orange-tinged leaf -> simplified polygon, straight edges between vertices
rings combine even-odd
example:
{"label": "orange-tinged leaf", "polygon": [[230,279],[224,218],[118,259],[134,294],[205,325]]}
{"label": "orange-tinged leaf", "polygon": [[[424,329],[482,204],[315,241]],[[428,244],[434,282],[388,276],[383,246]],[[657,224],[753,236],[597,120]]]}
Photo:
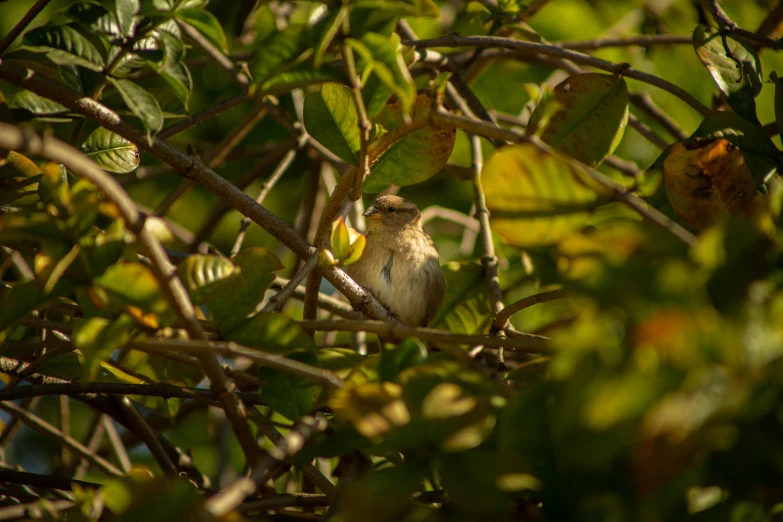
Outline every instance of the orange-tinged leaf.
{"label": "orange-tinged leaf", "polygon": [[[366,180],[363,188],[364,192],[373,193],[382,191],[391,183],[398,186],[404,186],[422,182],[436,174],[447,162],[454,147],[457,132],[453,127],[428,125],[409,134],[388,146],[383,152],[374,150],[384,141],[380,138],[370,145],[371,154],[383,153],[371,168],[371,173]],[[400,101],[396,101],[386,105],[378,115],[377,122],[388,131],[388,135],[405,126],[405,119]],[[413,107],[413,117],[430,112],[431,101],[428,95],[418,94]]]}
{"label": "orange-tinged leaf", "polygon": [[719,139],[703,147],[690,150],[681,143],[675,143],[664,163],[664,181],[668,197],[677,216],[688,225],[697,229],[705,228],[721,216],[731,214],[752,215],[758,207],[761,199],[757,194],[755,185],[741,151],[725,139]]}

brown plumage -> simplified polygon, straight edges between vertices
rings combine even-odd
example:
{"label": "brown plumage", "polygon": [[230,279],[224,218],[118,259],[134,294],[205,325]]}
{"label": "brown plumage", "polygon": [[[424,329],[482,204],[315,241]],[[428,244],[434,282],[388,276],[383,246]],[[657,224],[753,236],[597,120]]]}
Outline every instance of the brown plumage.
{"label": "brown plumage", "polygon": [[402,322],[416,326],[426,326],[435,316],[445,296],[446,282],[438,261],[438,251],[433,241],[423,230],[420,212],[415,204],[397,196],[381,196],[363,213],[367,218],[366,246],[361,258],[345,268],[356,282],[366,288]]}

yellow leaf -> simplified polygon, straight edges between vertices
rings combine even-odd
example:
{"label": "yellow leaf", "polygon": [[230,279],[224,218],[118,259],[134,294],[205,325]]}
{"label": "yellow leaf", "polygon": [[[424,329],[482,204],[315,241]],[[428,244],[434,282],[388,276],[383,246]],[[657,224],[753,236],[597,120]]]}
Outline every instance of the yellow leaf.
{"label": "yellow leaf", "polygon": [[757,195],[756,188],[741,151],[725,139],[719,139],[705,146],[689,150],[681,143],[675,143],[664,163],[664,182],[668,197],[677,216],[686,224],[697,229],[706,228],[721,216],[729,214],[753,215],[761,205],[763,198]]}

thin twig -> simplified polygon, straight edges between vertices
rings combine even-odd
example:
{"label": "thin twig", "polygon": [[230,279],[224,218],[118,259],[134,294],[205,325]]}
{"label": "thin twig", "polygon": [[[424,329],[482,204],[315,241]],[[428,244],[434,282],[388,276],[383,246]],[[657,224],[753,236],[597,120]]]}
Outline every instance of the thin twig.
{"label": "thin twig", "polygon": [[[23,150],[63,164],[70,170],[94,183],[117,207],[129,229],[135,233],[167,298],[181,323],[192,339],[207,339],[197,318],[192,304],[183,285],[160,243],[150,228],[145,226],[143,217],[132,200],[118,183],[89,158],[69,145],[51,136],[41,137],[23,132],[15,126],[0,123],[0,146],[12,150]],[[232,391],[235,386],[227,378],[216,356],[207,354],[201,358],[205,372],[229,419],[249,464],[256,463],[260,453],[247,425],[243,405]],[[148,142],[145,134],[134,136],[139,143]],[[81,98],[82,103],[97,104],[93,99]],[[8,64],[0,60],[0,70]],[[158,139],[154,141],[163,145]]]}
{"label": "thin twig", "polygon": [[[236,185],[239,189],[244,190],[253,182],[258,178],[274,163],[280,160],[281,156],[295,145],[295,141],[276,142],[274,149],[267,152],[262,160],[250,171],[245,174]],[[189,251],[194,252],[198,251],[202,243],[206,241],[225,215],[233,208],[222,201],[218,201],[216,206],[209,216],[200,230],[195,234],[189,246]],[[271,179],[264,182],[269,183]]]}
{"label": "thin twig", "polygon": [[[208,167],[214,168],[222,163],[228,155],[267,114],[267,108],[265,104],[258,102],[235,128],[223,138],[220,143],[213,148],[205,155],[204,160]],[[184,179],[180,183],[173,191],[171,191],[155,210],[155,216],[164,216],[178,200],[184,196],[194,185],[194,180]]]}
{"label": "thin twig", "polygon": [[[333,483],[327,478],[310,462],[299,464],[299,466],[304,476],[309,480],[325,494],[327,498],[334,499],[337,493],[337,489]],[[281,443],[284,439],[283,435],[277,430],[270,420],[255,410],[251,415],[251,420],[257,421],[256,423],[260,431],[275,444]]]}
{"label": "thin twig", "polygon": [[156,434],[136,408],[125,395],[115,402],[120,409],[124,412],[133,430],[145,444],[165,475],[171,478],[178,477],[178,472],[175,466],[163,448]]}
{"label": "thin twig", "polygon": [[277,354],[266,353],[254,348],[245,347],[232,342],[213,342],[197,340],[181,340],[177,339],[157,340],[150,339],[131,342],[129,347],[135,349],[173,349],[196,355],[211,354],[218,354],[231,357],[241,356],[278,370],[299,376],[330,388],[338,388],[344,385],[343,381],[331,371],[318,368],[309,365]]}
{"label": "thin twig", "polygon": [[451,125],[469,132],[486,136],[492,136],[509,141],[525,142],[533,144],[541,151],[558,156],[568,163],[578,171],[584,174],[610,192],[613,198],[632,208],[643,217],[667,230],[687,245],[693,245],[696,237],[680,225],[674,222],[656,209],[650,206],[629,190],[615,183],[596,170],[592,169],[568,156],[558,152],[534,136],[525,136],[513,129],[500,129],[484,122],[474,120],[461,116],[441,111],[430,113],[430,118],[436,123],[442,125]]}
{"label": "thin twig", "polygon": [[572,41],[563,41],[553,42],[553,45],[567,49],[578,50],[595,50],[608,47],[627,47],[632,46],[649,47],[659,45],[673,45],[686,44],[690,45],[692,42],[692,35],[687,35],[656,34],[658,35],[641,35],[626,37],[604,38],[598,38],[590,40]]}
{"label": "thin twig", "polygon": [[506,307],[496,314],[493,324],[494,328],[502,329],[506,327],[510,318],[520,311],[536,304],[542,303],[562,298],[567,297],[567,293],[562,289],[556,289],[539,293],[522,299]]}
{"label": "thin twig", "polygon": [[660,88],[670,93],[684,101],[698,112],[705,116],[710,114],[710,109],[681,88],[657,76],[637,70],[625,63],[615,63],[585,54],[550,45],[499,37],[479,36],[466,37],[454,35],[448,35],[433,39],[403,42],[407,46],[418,48],[471,46],[476,47],[498,47],[522,51],[533,52],[562,58],[645,82]]}
{"label": "thin twig", "polygon": [[[274,186],[282,177],[293,162],[298,152],[306,145],[309,140],[309,135],[303,132],[295,146],[288,151],[268,180],[264,182],[255,201],[261,205]],[[235,257],[241,249],[245,236],[246,231],[252,221],[245,216],[240,223],[240,229],[231,250],[230,257]]]}
{"label": "thin twig", "polygon": [[107,474],[117,476],[122,476],[123,472],[107,461],[91,452],[78,441],[64,434],[53,426],[37,416],[10,402],[5,402],[0,402],[0,408],[14,416],[21,419],[24,423],[32,429],[44,435],[53,439],[59,444],[68,448],[87,460],[98,469]]}
{"label": "thin twig", "polygon": [[54,500],[43,499],[27,504],[11,505],[0,508],[0,521],[23,519],[40,519],[46,514],[53,512],[61,512],[71,508],[75,505],[75,502],[70,500]]}
{"label": "thin twig", "polygon": [[531,335],[522,341],[487,335],[477,335],[457,334],[442,330],[420,327],[409,326],[398,322],[389,322],[362,320],[318,320],[316,321],[301,321],[301,325],[308,329],[320,331],[347,331],[352,332],[363,331],[395,339],[403,339],[407,337],[412,337],[435,344],[436,346],[461,344],[473,346],[482,345],[487,347],[502,348],[518,351],[538,353],[548,350],[547,338]]}
{"label": "thin twig", "polygon": [[710,13],[717,23],[720,28],[755,44],[760,47],[765,47],[778,50],[783,48],[783,46],[779,41],[764,35],[752,32],[739,27],[736,23],[732,21],[720,6],[717,0],[701,0],[701,2]]}
{"label": "thin twig", "polygon": [[[0,401],[7,401],[30,397],[57,395],[74,396],[103,394],[110,395],[130,395],[159,397],[165,399],[175,398],[217,401],[218,397],[214,391],[206,389],[181,387],[166,383],[151,383],[141,384],[98,382],[62,382],[0,389]],[[256,394],[237,393],[238,399],[249,405],[263,404]],[[149,341],[139,341],[131,346],[137,346],[146,345]],[[161,341],[165,347],[167,341]]]}
{"label": "thin twig", "polygon": [[267,312],[279,312],[292,293],[297,289],[299,285],[315,267],[318,261],[318,254],[313,254],[299,271],[295,275],[278,293],[271,297],[265,306],[262,311]]}
{"label": "thin twig", "polygon": [[0,42],[0,54],[4,53],[16,39],[42,10],[48,5],[51,0],[38,0],[23,16]]}
{"label": "thin twig", "polygon": [[[102,415],[102,425],[107,437],[112,452],[125,473],[130,473],[132,466],[131,461],[114,424],[111,418],[107,415]],[[158,439],[162,439],[160,435]]]}
{"label": "thin twig", "polygon": [[264,483],[270,471],[278,464],[285,461],[298,453],[313,436],[327,428],[327,421],[320,417],[308,417],[301,419],[291,431],[283,438],[275,443],[274,447],[265,455],[259,466],[252,470],[249,476],[240,478],[236,480],[224,490],[206,501],[205,508],[214,516],[221,517],[237,508],[244,500],[248,496],[254,493],[260,484]]}
{"label": "thin twig", "polygon": [[250,82],[246,75],[220,50],[215,47],[197,30],[188,24],[181,21],[177,20],[179,26],[188,38],[222,68],[228,72],[234,82],[244,91],[248,89]]}
{"label": "thin twig", "polygon": [[353,200],[361,198],[363,182],[370,173],[370,163],[368,153],[368,145],[372,128],[362,96],[361,83],[356,67],[353,51],[351,47],[344,43],[342,46],[342,52],[346,68],[346,72],[351,86],[351,91],[358,118],[358,124],[360,135],[359,168],[355,178],[352,192],[350,195]]}
{"label": "thin twig", "polygon": [[212,118],[252,98],[245,92],[237,95],[211,106],[207,109],[163,129],[157,136],[160,139],[165,141],[172,137]]}
{"label": "thin twig", "polygon": [[[318,293],[318,306],[328,312],[343,318],[354,319],[361,319],[361,314],[356,312],[351,306],[328,295],[323,293]],[[297,286],[292,292],[291,297],[300,300],[304,300],[305,296],[305,288],[301,286]],[[273,289],[280,290],[288,284],[288,280],[277,276],[271,287]]]}

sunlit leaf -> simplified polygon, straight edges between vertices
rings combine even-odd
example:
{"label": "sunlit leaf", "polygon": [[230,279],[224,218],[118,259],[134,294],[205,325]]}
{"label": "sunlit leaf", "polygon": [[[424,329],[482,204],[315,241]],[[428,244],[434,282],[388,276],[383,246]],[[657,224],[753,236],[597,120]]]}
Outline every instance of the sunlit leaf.
{"label": "sunlit leaf", "polygon": [[101,72],[105,63],[103,57],[98,50],[87,38],[70,26],[62,25],[45,25],[28,32],[25,36],[24,49],[34,52],[46,53],[48,58],[53,62],[59,65],[77,65],[97,72]]}
{"label": "sunlit leaf", "polygon": [[111,266],[100,276],[94,279],[94,285],[108,296],[110,306],[117,309],[125,309],[143,324],[154,326],[162,325],[171,320],[173,314],[157,279],[149,267],[140,263],[124,263]]}
{"label": "sunlit leaf", "polygon": [[258,42],[249,65],[250,72],[253,76],[253,85],[257,87],[263,84],[287,64],[291,64],[310,46],[311,32],[309,28],[303,25],[292,24],[282,31],[278,32],[267,38],[262,42]]}
{"label": "sunlit leaf", "polygon": [[139,0],[115,0],[115,10],[120,34],[126,37],[130,37],[134,35],[136,26],[136,22],[135,15],[139,12],[140,6]]}
{"label": "sunlit leaf", "polygon": [[447,282],[447,291],[445,299],[436,316],[430,323],[429,327],[444,329],[453,333],[474,334],[484,334],[492,319],[492,315],[489,305],[485,273],[482,266],[476,263],[470,263],[448,262],[441,267]]}
{"label": "sunlit leaf", "polygon": [[178,274],[189,293],[195,305],[208,301],[216,293],[224,290],[219,283],[239,272],[238,268],[229,260],[220,256],[212,255],[195,254],[189,256],[178,265]]}
{"label": "sunlit leaf", "polygon": [[149,136],[156,134],[163,127],[163,115],[157,100],[154,96],[144,89],[136,84],[128,80],[108,78],[109,80],[117,89],[126,105],[142,122]]}
{"label": "sunlit leaf", "polygon": [[352,423],[359,433],[369,438],[376,438],[386,434],[396,427],[405,426],[410,420],[410,414],[402,398],[402,388],[398,385],[390,382],[378,383],[370,382],[356,386],[344,388],[337,391],[329,401],[329,405],[336,416]]}
{"label": "sunlit leaf", "polygon": [[712,29],[706,30],[699,25],[693,32],[693,45],[699,58],[710,73],[720,90],[727,96],[727,100],[734,110],[742,116],[757,123],[755,98],[759,93],[763,84],[761,65],[758,57],[750,45],[734,35],[722,36],[720,31]]}
{"label": "sunlit leaf", "polygon": [[543,141],[567,153],[585,164],[596,166],[612,153],[622,138],[628,118],[628,98],[626,82],[622,77],[592,73],[571,76],[554,88],[554,101],[560,105],[559,110],[550,116],[551,108],[549,104],[540,103],[531,117],[527,133],[533,133],[539,126],[543,126],[543,120],[549,115],[549,123],[541,135]]}
{"label": "sunlit leaf", "polygon": [[529,246],[554,243],[584,224],[590,210],[599,204],[599,198],[595,191],[587,186],[582,173],[571,166],[562,158],[542,152],[529,143],[502,148],[485,163],[482,175],[482,181],[492,221],[492,228],[508,242],[519,246]]}
{"label": "sunlit leaf", "polygon": [[342,85],[334,83],[325,83],[320,91],[312,93],[306,97],[304,105],[304,122],[309,134],[336,155],[347,162],[357,166],[360,146],[360,132],[358,124],[358,116],[350,89]]}
{"label": "sunlit leaf", "polygon": [[[372,166],[371,173],[366,180],[363,188],[364,192],[373,193],[382,191],[391,183],[401,186],[419,183],[433,176],[445,165],[453,150],[456,138],[456,129],[444,126],[427,126],[404,137],[390,146]],[[389,103],[378,115],[377,122],[390,132],[404,126],[404,119],[400,102]],[[419,94],[413,109],[414,114],[427,113],[430,109],[430,99],[426,94]]]}
{"label": "sunlit leaf", "polygon": [[216,324],[221,331],[230,331],[256,309],[257,305],[263,300],[265,291],[271,284],[275,277],[273,272],[283,267],[278,258],[267,249],[259,247],[252,247],[241,251],[231,260],[240,270],[219,283],[222,289],[214,293],[209,302],[211,311]]}
{"label": "sunlit leaf", "polygon": [[366,33],[360,40],[350,39],[346,41],[357,53],[361,58],[357,66],[365,76],[371,72],[377,76],[390,93],[397,96],[404,114],[409,114],[416,100],[416,88],[402,54],[402,49],[399,36],[395,34],[388,36],[375,33]]}
{"label": "sunlit leaf", "polygon": [[741,151],[722,138],[703,147],[688,150],[680,143],[675,143],[664,164],[664,179],[668,197],[677,215],[687,224],[698,229],[708,226],[720,216],[732,213],[752,215],[758,207],[759,201],[754,183]]}
{"label": "sunlit leaf", "polygon": [[727,111],[715,111],[706,117],[688,140],[693,141],[699,138],[703,138],[707,141],[724,138],[741,150],[756,185],[760,185],[767,181],[776,168],[780,152],[762,128],[735,113]]}
{"label": "sunlit leaf", "polygon": [[24,197],[37,194],[38,182],[43,174],[38,166],[25,156],[16,152],[12,151],[7,154],[5,165],[0,166],[0,205],[4,205]]}
{"label": "sunlit leaf", "polygon": [[95,378],[101,368],[100,363],[109,358],[114,351],[121,348],[130,340],[131,334],[135,326],[133,319],[128,314],[122,314],[119,318],[112,320],[101,318],[91,318],[75,322],[72,339],[75,347],[79,349],[84,361],[84,367],[85,373],[82,377],[87,380],[91,380]]}
{"label": "sunlit leaf", "polygon": [[221,328],[221,333],[226,340],[234,341],[240,344],[262,350],[266,352],[284,354],[299,350],[315,350],[315,345],[311,337],[294,321],[281,313],[271,312],[261,312],[243,321],[232,329]]}
{"label": "sunlit leaf", "polygon": [[204,9],[188,8],[186,9],[177,9],[176,14],[177,18],[190,25],[204,35],[207,39],[221,51],[227,50],[228,46],[225,34],[221,25],[217,18],[211,13]]}
{"label": "sunlit leaf", "polygon": [[114,173],[123,174],[131,172],[137,168],[140,162],[138,147],[126,139],[100,126],[89,135],[81,146],[82,151],[105,170]]}

